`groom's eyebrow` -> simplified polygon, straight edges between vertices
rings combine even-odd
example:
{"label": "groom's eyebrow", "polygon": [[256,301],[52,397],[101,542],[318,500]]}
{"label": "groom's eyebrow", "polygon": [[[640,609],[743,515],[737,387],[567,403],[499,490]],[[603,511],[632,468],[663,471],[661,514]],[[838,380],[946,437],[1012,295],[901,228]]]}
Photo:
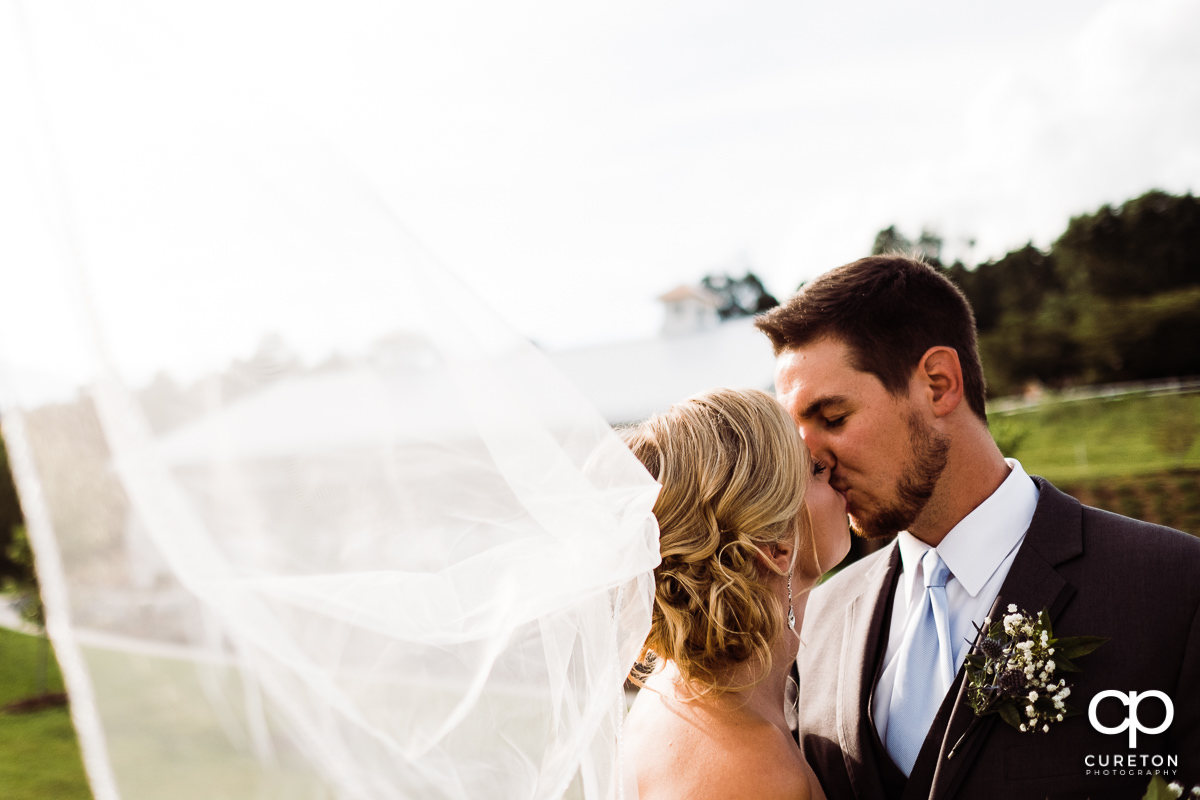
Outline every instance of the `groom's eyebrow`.
{"label": "groom's eyebrow", "polygon": [[811,418],[816,416],[828,407],[840,404],[846,402],[847,397],[839,395],[822,396],[804,408],[800,415],[803,418]]}

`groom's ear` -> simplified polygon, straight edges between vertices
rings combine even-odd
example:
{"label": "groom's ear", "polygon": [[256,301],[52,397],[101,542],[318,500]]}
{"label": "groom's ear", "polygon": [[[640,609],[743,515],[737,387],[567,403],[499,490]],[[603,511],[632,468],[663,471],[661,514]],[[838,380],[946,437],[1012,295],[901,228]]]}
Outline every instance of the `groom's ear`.
{"label": "groom's ear", "polygon": [[956,349],[946,346],[935,346],[926,351],[918,365],[916,372],[916,377],[922,391],[927,397],[935,416],[943,417],[955,410],[963,400],[963,380],[961,364]]}

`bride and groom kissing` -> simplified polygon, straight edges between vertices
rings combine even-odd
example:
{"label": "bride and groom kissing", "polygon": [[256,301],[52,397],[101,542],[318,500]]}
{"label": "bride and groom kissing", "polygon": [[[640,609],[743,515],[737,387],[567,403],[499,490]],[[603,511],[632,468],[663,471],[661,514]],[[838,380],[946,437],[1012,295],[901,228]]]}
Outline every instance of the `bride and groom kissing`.
{"label": "bride and groom kissing", "polygon": [[[627,720],[625,739],[643,800],[668,797],[857,798],[1139,798],[1154,768],[1170,764],[1176,779],[1197,781],[1200,770],[1200,539],[1085,506],[1003,456],[987,430],[983,376],[970,306],[939,271],[908,257],[880,255],[831,270],[756,322],[775,349],[777,403],[761,392],[718,390],[691,398],[625,433],[626,442],[664,487],[655,506],[661,538],[652,626],[642,661],[643,688]],[[848,548],[846,514],[856,535],[895,540],[815,587]],[[790,676],[796,676],[798,725],[791,731],[783,701]],[[1068,659],[1071,637],[1095,637],[1078,665]]]}

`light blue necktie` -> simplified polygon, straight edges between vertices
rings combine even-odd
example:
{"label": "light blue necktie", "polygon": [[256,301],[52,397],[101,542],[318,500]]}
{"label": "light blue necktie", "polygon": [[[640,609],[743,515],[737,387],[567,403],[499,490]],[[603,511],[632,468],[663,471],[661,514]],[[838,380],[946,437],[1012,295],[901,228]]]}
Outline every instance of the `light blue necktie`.
{"label": "light blue necktie", "polygon": [[953,656],[945,585],[949,577],[949,570],[935,549],[929,549],[921,559],[925,590],[918,619],[905,638],[897,655],[899,661],[889,708],[886,739],[887,751],[906,776],[910,774],[937,711],[953,681]]}

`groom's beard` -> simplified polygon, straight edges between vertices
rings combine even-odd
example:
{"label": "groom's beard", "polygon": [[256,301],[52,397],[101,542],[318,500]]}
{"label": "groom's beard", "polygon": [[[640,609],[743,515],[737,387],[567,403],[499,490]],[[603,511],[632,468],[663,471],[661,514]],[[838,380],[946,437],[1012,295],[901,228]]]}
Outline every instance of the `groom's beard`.
{"label": "groom's beard", "polygon": [[858,516],[851,517],[851,530],[859,536],[868,539],[886,538],[909,528],[927,504],[947,463],[949,448],[949,437],[932,430],[914,411],[906,419],[912,456],[897,486],[897,497],[891,504],[860,512]]}

